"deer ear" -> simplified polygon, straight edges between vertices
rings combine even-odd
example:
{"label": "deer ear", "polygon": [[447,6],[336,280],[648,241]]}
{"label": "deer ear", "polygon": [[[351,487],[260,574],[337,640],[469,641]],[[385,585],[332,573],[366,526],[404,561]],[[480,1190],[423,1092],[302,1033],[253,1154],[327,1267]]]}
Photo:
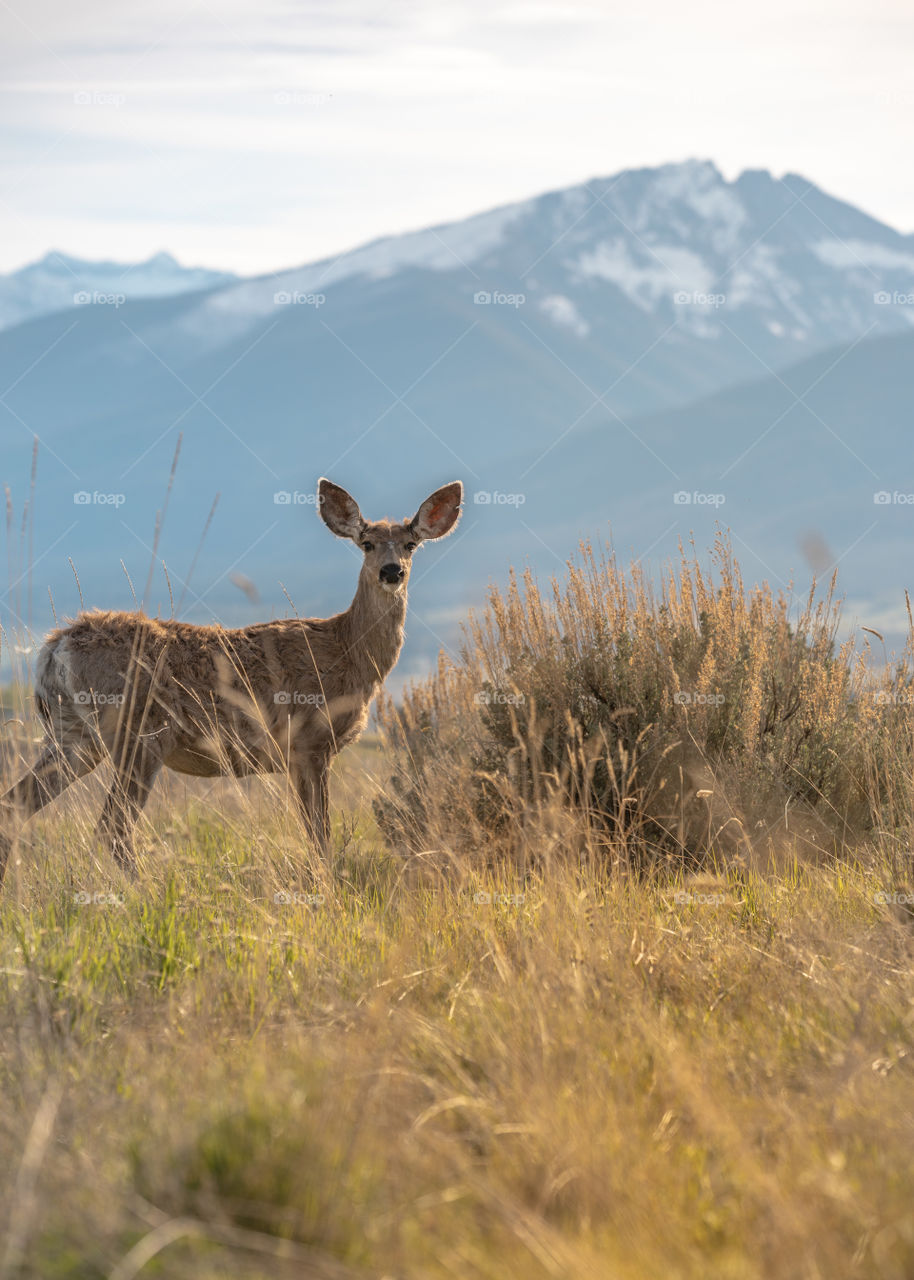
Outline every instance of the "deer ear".
{"label": "deer ear", "polygon": [[441,538],[450,533],[458,521],[463,497],[463,485],[458,481],[439,488],[424,501],[410,523],[411,527],[419,538],[424,540]]}
{"label": "deer ear", "polygon": [[325,524],[336,536],[356,540],[359,536],[364,524],[358,505],[347,491],[322,477],[318,483],[318,509]]}

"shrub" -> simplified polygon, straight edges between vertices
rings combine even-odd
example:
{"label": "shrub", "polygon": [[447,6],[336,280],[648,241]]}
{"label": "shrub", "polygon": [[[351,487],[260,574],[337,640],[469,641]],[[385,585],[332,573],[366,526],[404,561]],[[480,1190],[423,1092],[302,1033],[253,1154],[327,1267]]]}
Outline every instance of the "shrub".
{"label": "shrub", "polygon": [[884,692],[910,682],[908,658],[877,684],[852,638],[839,645],[835,578],[820,597],[814,583],[803,602],[763,584],[747,592],[726,538],[718,536],[709,570],[683,552],[657,592],[640,564],[622,570],[613,555],[582,544],[579,561],[545,595],[530,574],[511,578],[506,593],[493,588],[483,616],[470,618],[459,663],[441,659],[436,674],[407,692],[400,707],[383,700],[379,715],[395,765],[390,790],[376,802],[376,815],[389,840],[415,851],[433,847],[492,850],[492,839],[523,854],[532,826],[562,828],[565,842],[636,866],[737,856],[801,841],[821,854],[833,852],[838,841],[879,821],[888,794],[904,774],[910,750],[898,752],[898,701]]}

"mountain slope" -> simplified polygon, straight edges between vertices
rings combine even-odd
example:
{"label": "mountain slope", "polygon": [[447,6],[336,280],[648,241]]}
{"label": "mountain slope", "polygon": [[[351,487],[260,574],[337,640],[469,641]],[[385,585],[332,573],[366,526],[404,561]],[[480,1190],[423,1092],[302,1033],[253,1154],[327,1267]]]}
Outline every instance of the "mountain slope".
{"label": "mountain slope", "polygon": [[[864,623],[887,631],[897,644],[906,630],[903,591],[914,589],[914,464],[909,443],[914,335],[900,334],[830,349],[773,376],[727,390],[679,409],[634,419],[624,428],[607,413],[594,415],[530,471],[529,455],[521,452],[500,478],[505,489],[517,488],[524,470],[525,504],[519,511],[558,558],[570,554],[582,532],[612,534],[621,553],[673,555],[678,538],[710,545],[716,521],[732,530],[736,549],[749,579],[769,578],[776,587],[794,578],[801,587],[813,572],[828,577],[837,563],[841,588]],[[574,493],[574,505],[555,502],[560,493]]]}

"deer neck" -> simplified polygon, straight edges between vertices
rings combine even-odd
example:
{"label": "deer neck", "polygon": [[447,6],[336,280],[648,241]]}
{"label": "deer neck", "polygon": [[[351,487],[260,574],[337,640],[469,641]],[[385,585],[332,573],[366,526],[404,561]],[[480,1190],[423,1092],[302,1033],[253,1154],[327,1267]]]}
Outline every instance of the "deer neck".
{"label": "deer neck", "polygon": [[341,617],[340,635],[355,679],[360,687],[371,688],[381,684],[397,662],[403,640],[407,601],[405,584],[397,593],[391,593],[378,586],[364,569],[360,576],[356,594],[349,608]]}

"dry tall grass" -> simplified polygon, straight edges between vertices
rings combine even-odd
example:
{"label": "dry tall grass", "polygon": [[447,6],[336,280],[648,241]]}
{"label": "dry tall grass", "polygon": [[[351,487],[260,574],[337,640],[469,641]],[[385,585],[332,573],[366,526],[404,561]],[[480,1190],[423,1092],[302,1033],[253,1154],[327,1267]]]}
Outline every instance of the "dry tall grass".
{"label": "dry tall grass", "polygon": [[581,1277],[908,1277],[914,1273],[914,1020],[910,656],[878,676],[835,639],[831,598],[798,609],[763,589],[746,595],[724,547],[714,579],[686,560],[654,601],[646,579],[588,554],[546,600],[531,582],[515,586],[469,627],[465,655],[382,713],[388,741],[343,758],[335,786],[335,866],[309,866],[301,828],[280,784],[224,784],[220,793],[170,780],[151,807],[138,878],[128,882],[91,842],[92,788],[74,789],[27,830],[0,902],[0,1229],[0,1278],[127,1277]]}
{"label": "dry tall grass", "polygon": [[720,538],[709,570],[685,554],[663,582],[659,597],[639,564],[627,572],[611,558],[583,545],[580,560],[545,596],[530,575],[490,594],[489,607],[469,624],[461,662],[441,660],[436,676],[409,691],[400,708],[385,700],[380,711],[397,766],[392,796],[378,802],[378,818],[391,836],[418,849],[455,844],[474,854],[499,850],[525,859],[540,853],[543,830],[561,813],[557,844],[626,867],[688,869],[713,864],[778,865],[783,855],[841,856],[879,831],[897,836],[899,851],[910,851],[914,649],[890,669],[874,667],[867,644],[837,643],[839,612],[832,583],[820,598],[814,586],[800,603],[763,585],[747,592],[726,540]]}

